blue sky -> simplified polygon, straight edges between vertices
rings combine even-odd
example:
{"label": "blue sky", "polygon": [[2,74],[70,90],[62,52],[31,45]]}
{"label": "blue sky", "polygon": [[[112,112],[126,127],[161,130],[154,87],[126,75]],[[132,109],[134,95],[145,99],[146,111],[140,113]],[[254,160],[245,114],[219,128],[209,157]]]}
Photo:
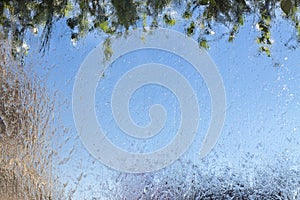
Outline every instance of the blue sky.
{"label": "blue sky", "polygon": [[[202,160],[198,158],[198,153],[209,124],[210,116],[210,103],[209,94],[204,82],[189,65],[176,56],[154,50],[135,52],[129,54],[116,61],[105,75],[104,79],[99,82],[96,95],[96,108],[98,120],[101,125],[108,133],[108,137],[116,144],[127,150],[137,150],[149,151],[162,147],[171,139],[178,123],[180,111],[174,95],[164,88],[153,85],[140,89],[132,99],[130,106],[131,114],[138,124],[143,125],[148,124],[147,109],[152,103],[162,103],[168,112],[168,118],[166,126],[160,134],[151,141],[145,141],[135,140],[122,134],[113,121],[108,102],[113,85],[122,73],[140,63],[155,60],[172,66],[182,72],[196,91],[199,102],[201,119],[198,133],[193,144],[183,156],[182,160],[191,160],[196,164],[214,171],[227,165],[240,172],[247,173],[246,168],[250,171],[255,166],[275,165],[279,162],[283,166],[294,168],[300,167],[300,83],[300,49],[290,50],[282,44],[290,38],[292,27],[284,20],[277,20],[273,26],[272,33],[274,40],[271,58],[259,53],[255,38],[259,34],[249,17],[232,43],[228,43],[225,38],[210,43],[209,54],[216,64],[223,79],[227,98],[227,113],[223,131],[218,143],[211,154]],[[70,186],[75,187],[76,180],[83,171],[85,176],[81,181],[74,197],[83,195],[82,191],[89,187],[97,197],[105,192],[111,180],[117,177],[118,173],[104,166],[99,162],[94,160],[83,146],[77,136],[72,114],[72,91],[75,77],[81,63],[90,51],[105,39],[98,34],[92,32],[73,46],[63,20],[55,24],[49,52],[43,58],[38,52],[38,37],[28,35],[28,43],[31,47],[26,63],[29,66],[41,76],[52,91],[59,91],[55,97],[57,101],[63,103],[55,113],[61,118],[61,123],[71,130],[66,134],[59,133],[57,137],[62,143],[66,138],[71,137],[69,141],[58,150],[62,159],[69,156],[69,152],[74,149],[71,158],[68,162],[57,166],[58,167],[62,183],[69,182]],[[153,174],[157,176],[166,173],[175,175],[171,168]],[[181,30],[180,25],[174,28]],[[215,32],[221,31],[216,28]]]}

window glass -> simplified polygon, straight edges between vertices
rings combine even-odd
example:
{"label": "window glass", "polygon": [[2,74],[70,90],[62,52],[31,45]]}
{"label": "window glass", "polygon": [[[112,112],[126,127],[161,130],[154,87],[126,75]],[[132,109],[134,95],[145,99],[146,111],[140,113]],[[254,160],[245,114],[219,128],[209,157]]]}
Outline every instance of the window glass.
{"label": "window glass", "polygon": [[206,0],[132,1],[107,0],[92,1],[74,0],[26,1],[7,0],[0,2],[0,160],[0,199],[240,199],[299,199],[300,163],[300,61],[299,56],[300,26],[299,1],[286,0],[278,1],[210,1]]}

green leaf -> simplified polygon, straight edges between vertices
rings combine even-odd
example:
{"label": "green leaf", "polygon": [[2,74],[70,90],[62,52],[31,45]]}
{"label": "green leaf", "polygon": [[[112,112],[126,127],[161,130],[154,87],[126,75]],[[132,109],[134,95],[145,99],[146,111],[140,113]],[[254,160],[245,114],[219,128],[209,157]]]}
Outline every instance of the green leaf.
{"label": "green leaf", "polygon": [[208,42],[207,44],[207,40],[203,39],[201,39],[199,43],[200,47],[202,47],[206,49],[210,48],[209,47]]}
{"label": "green leaf", "polygon": [[239,23],[242,27],[244,24],[244,17],[242,16],[240,16],[238,20]]}
{"label": "green leaf", "polygon": [[266,46],[262,46],[261,48],[260,46],[260,51],[265,52],[268,57],[272,56],[271,55],[271,52],[269,48]]}
{"label": "green leaf", "polygon": [[105,32],[107,33],[109,30],[108,23],[109,22],[105,21],[101,23],[100,23],[99,27]]}
{"label": "green leaf", "polygon": [[164,19],[163,17],[165,23],[171,26],[172,26],[176,24],[176,20],[174,19],[169,15],[164,15]]}
{"label": "green leaf", "polygon": [[192,21],[190,25],[186,30],[188,36],[190,36],[194,34],[195,27],[195,23]]}
{"label": "green leaf", "polygon": [[234,33],[231,33],[228,39],[228,42],[233,42],[233,41],[235,37]]}
{"label": "green leaf", "polygon": [[289,14],[292,10],[293,5],[291,0],[282,0],[280,4],[281,5],[281,9],[283,10],[286,15],[290,15]]}
{"label": "green leaf", "polygon": [[143,25],[143,27],[146,27],[147,25],[147,16],[145,12],[143,15],[143,19],[142,17],[143,21],[142,19]]}
{"label": "green leaf", "polygon": [[113,53],[111,46],[111,42],[110,38],[108,38],[104,41],[103,45],[104,49],[105,60],[108,61],[109,61]]}
{"label": "green leaf", "polygon": [[185,11],[183,15],[183,18],[188,19],[192,17],[192,13],[189,11]]}
{"label": "green leaf", "polygon": [[201,5],[208,5],[209,4],[209,0],[200,0],[199,3]]}

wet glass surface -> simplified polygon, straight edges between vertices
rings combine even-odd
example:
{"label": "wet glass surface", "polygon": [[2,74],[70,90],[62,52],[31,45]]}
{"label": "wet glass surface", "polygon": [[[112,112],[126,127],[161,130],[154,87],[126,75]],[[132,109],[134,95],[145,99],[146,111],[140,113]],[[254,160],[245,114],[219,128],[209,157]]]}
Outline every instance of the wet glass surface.
{"label": "wet glass surface", "polygon": [[[300,83],[300,60],[299,56],[300,26],[299,1],[284,0],[280,1],[212,1],[208,0],[190,1],[116,1],[51,0],[45,1],[5,1],[0,2],[0,185],[0,199],[244,199],[299,199],[300,185]],[[115,120],[111,103],[114,88],[120,79],[129,71],[142,64],[157,63],[168,66],[183,75],[195,92],[199,109],[198,127],[192,143],[182,155],[171,164],[161,169],[149,172],[129,173],[116,170],[94,157],[88,147],[84,144],[74,121],[74,87],[82,64],[89,54],[99,47],[105,60],[94,61],[100,66],[110,64],[103,73],[95,74],[99,80],[95,90],[95,105],[82,104],[82,108],[95,112],[97,122],[111,142],[122,150],[139,154],[158,151],[168,144],[175,138],[181,124],[182,107],[176,93],[165,86],[153,83],[141,87],[134,91],[128,103],[131,120],[142,128],[151,124],[150,107],[155,104],[161,104],[167,114],[164,126],[158,134],[149,138],[136,138],[126,134]],[[123,41],[130,37],[131,32],[139,28],[147,33],[160,28],[174,30],[197,42],[199,51],[207,51],[217,68],[222,79],[226,95],[226,116],[220,137],[207,156],[200,158],[199,153],[211,123],[212,113],[211,88],[188,60],[173,52],[152,48],[134,50],[114,59],[114,38],[119,38]],[[136,40],[147,42],[147,38],[142,35]],[[130,80],[142,81],[142,77],[131,77]],[[107,153],[112,159],[118,155]],[[121,47],[129,49],[130,43]],[[165,80],[171,80],[167,73]],[[181,45],[185,41],[174,42]]]}

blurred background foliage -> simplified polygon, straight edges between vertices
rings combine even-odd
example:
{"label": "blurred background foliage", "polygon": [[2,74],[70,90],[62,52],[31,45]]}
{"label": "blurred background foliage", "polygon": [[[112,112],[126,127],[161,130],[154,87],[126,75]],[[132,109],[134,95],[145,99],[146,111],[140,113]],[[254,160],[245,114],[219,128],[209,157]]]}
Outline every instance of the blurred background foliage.
{"label": "blurred background foliage", "polygon": [[[184,20],[186,25],[185,30],[186,35],[196,37],[201,47],[209,48],[209,41],[218,39],[214,29],[215,25],[221,25],[225,27],[228,32],[221,34],[231,42],[237,37],[240,27],[244,26],[247,15],[255,15],[253,24],[259,33],[256,40],[260,51],[266,53],[267,56],[271,56],[270,48],[273,42],[271,31],[271,27],[279,15],[288,20],[290,24],[294,27],[295,37],[291,38],[297,42],[292,48],[297,48],[300,40],[300,26],[299,22],[300,14],[299,10],[300,0],[208,0],[147,0],[147,1],[135,0],[26,0],[21,1],[15,0],[4,0],[0,2],[0,29],[7,39],[12,40],[14,45],[13,54],[16,56],[26,54],[29,48],[24,40],[25,32],[30,31],[37,35],[40,29],[41,42],[40,49],[43,53],[48,49],[53,25],[57,21],[63,18],[66,19],[66,24],[70,29],[71,34],[70,38],[75,44],[78,39],[83,37],[89,32],[96,30],[108,35],[124,33],[128,30],[139,27],[152,27],[173,26],[177,24],[178,20]],[[281,41],[285,43],[289,41]]]}

